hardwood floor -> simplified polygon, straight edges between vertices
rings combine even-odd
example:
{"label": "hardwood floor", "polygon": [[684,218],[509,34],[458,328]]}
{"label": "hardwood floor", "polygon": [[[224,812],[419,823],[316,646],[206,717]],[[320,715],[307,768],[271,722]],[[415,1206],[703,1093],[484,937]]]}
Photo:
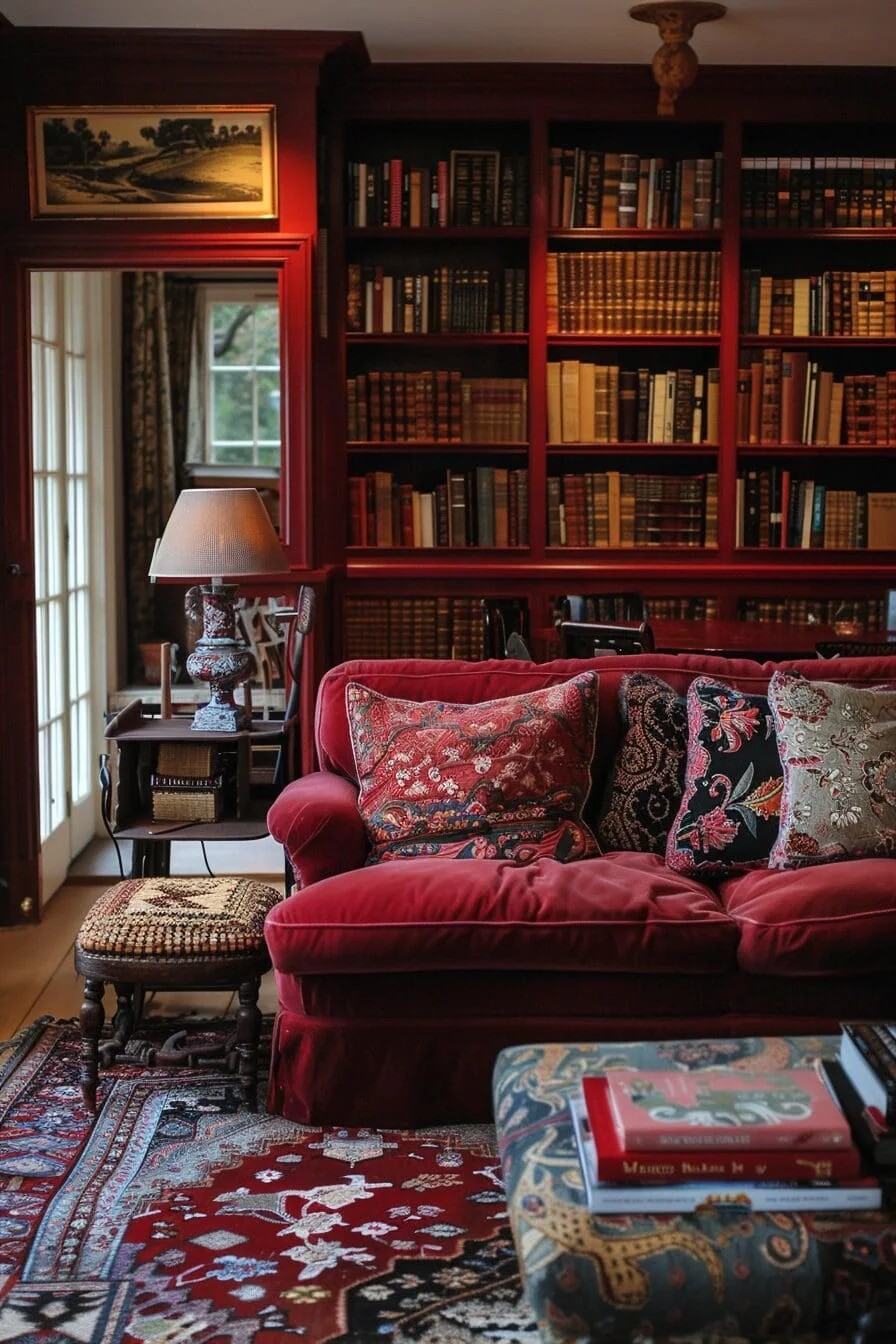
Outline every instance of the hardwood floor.
{"label": "hardwood floor", "polygon": [[[0,929],[0,1040],[8,1040],[20,1029],[44,1014],[62,1018],[77,1017],[80,1011],[82,982],[73,967],[73,943],[84,917],[97,896],[110,882],[104,875],[93,880],[83,875],[61,887],[48,904],[40,924]],[[147,1010],[152,1016],[178,1016],[186,1014],[205,1018],[229,1015],[233,1010],[235,994],[226,991],[182,993],[169,992],[148,995]],[[274,1013],[277,1004],[272,972],[263,978],[259,1003],[264,1013]],[[105,1007],[110,1017],[115,1008],[115,990],[110,986],[106,990]],[[268,874],[264,879],[282,888],[282,881]]]}

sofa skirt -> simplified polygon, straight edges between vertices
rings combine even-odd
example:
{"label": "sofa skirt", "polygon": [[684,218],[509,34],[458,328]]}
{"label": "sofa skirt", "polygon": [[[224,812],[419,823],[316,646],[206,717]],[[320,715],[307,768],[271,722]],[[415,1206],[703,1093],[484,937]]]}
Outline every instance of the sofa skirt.
{"label": "sofa skirt", "polygon": [[274,1033],[267,1109],[300,1123],[407,1128],[446,1123],[488,1122],[491,1118],[491,1076],[497,1053],[508,1046],[546,1042],[628,1042],[769,1034],[837,1033],[842,1017],[892,1018],[892,976],[849,977],[832,985],[831,978],[776,979],[743,975],[678,977],[520,975],[453,972],[440,975],[295,977],[277,974],[279,1007]]}

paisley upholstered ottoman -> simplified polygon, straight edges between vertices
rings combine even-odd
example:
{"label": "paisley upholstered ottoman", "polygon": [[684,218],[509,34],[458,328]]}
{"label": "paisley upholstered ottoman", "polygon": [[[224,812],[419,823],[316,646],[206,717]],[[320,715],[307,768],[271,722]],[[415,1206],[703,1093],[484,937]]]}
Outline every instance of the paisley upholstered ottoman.
{"label": "paisley upholstered ottoman", "polygon": [[603,1344],[655,1344],[686,1339],[704,1344],[839,1340],[896,1338],[855,1332],[859,1319],[890,1314],[896,1293],[896,1213],[758,1214],[722,1208],[686,1215],[597,1216],[587,1211],[567,1103],[584,1073],[620,1068],[700,1068],[733,1063],[758,1071],[796,1066],[836,1052],[836,1038],[754,1038],[605,1045],[547,1044],[506,1048],[497,1057],[493,1083],[494,1104],[511,1224],[528,1297],[544,1342],[594,1341]]}

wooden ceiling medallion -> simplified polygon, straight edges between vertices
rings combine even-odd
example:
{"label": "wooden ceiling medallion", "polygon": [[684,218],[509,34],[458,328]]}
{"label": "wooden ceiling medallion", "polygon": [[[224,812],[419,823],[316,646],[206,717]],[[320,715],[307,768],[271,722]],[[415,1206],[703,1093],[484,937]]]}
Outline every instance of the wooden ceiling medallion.
{"label": "wooden ceiling medallion", "polygon": [[721,18],[727,11],[727,6],[714,0],[683,0],[679,3],[666,3],[662,0],[649,0],[649,2],[636,4],[628,12],[633,19],[657,24],[663,44],[653,56],[652,71],[660,92],[658,103],[658,116],[672,116],[675,110],[675,101],[680,93],[694,82],[698,67],[698,57],[689,44],[696,24]]}

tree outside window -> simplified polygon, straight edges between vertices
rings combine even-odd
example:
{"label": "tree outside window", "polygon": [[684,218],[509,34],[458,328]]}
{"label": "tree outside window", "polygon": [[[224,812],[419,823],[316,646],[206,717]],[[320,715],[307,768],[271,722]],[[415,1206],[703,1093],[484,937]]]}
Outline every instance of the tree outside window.
{"label": "tree outside window", "polygon": [[276,287],[247,286],[205,290],[207,373],[206,440],[207,462],[223,465],[279,467],[281,458],[279,306]]}

